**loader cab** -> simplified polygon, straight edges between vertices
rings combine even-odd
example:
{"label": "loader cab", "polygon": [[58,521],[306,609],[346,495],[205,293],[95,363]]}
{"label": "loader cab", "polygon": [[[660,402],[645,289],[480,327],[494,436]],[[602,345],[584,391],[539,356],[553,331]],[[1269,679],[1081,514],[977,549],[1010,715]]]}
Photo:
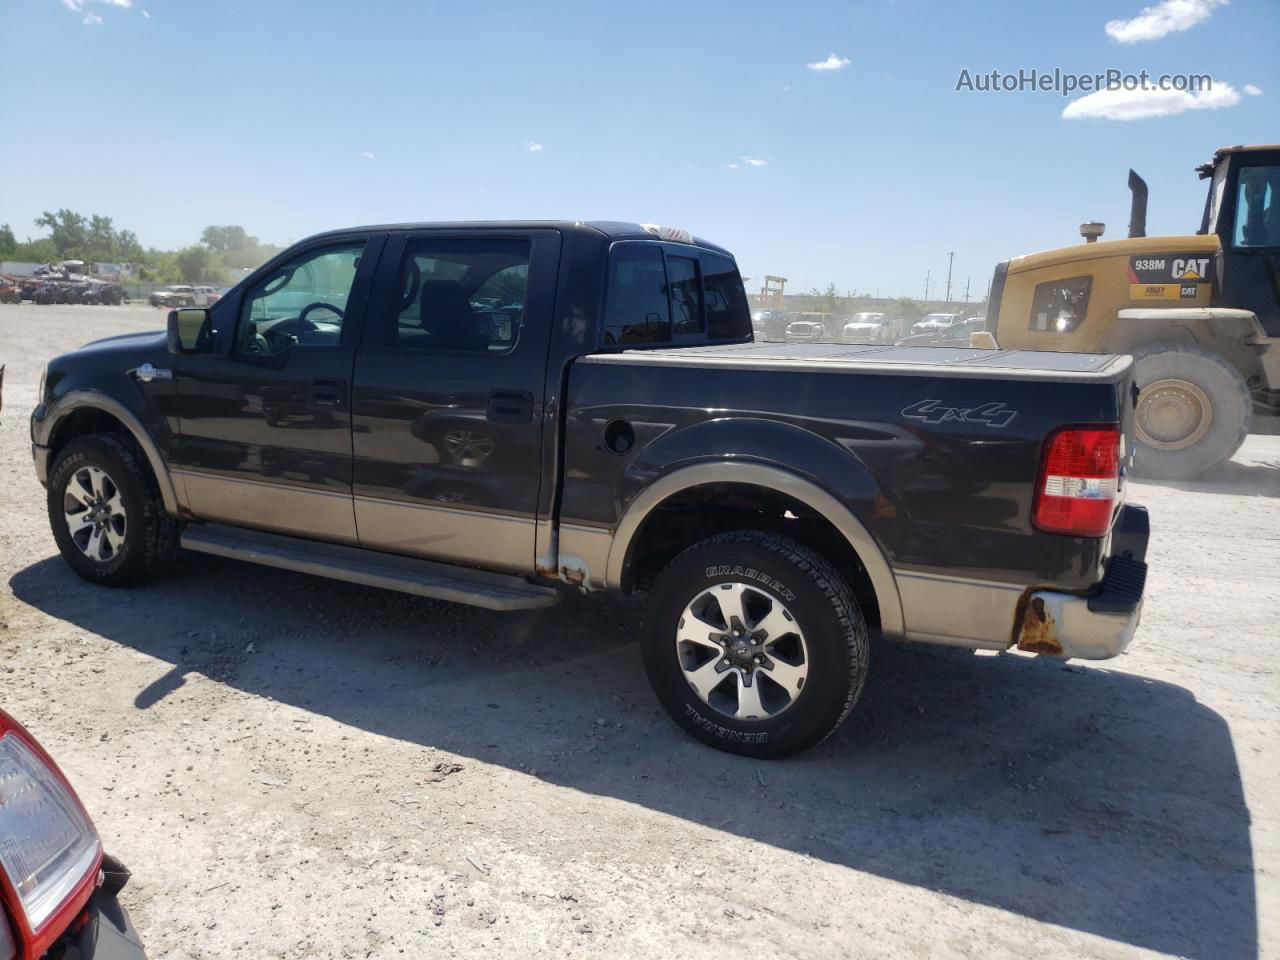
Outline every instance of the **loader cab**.
{"label": "loader cab", "polygon": [[1280,144],[1257,147],[1229,147],[1218,150],[1211,162],[1197,169],[1209,183],[1200,233],[1216,235],[1222,250],[1215,301],[1217,305],[1253,311],[1269,336],[1280,336]]}

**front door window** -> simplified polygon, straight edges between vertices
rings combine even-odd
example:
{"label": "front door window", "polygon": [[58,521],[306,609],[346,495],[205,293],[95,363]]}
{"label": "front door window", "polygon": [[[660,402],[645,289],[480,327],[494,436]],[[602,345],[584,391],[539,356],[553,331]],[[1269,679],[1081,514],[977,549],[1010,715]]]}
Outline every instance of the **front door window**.
{"label": "front door window", "polygon": [[283,265],[258,282],[245,296],[237,336],[237,354],[267,356],[281,354],[296,345],[335,346],[339,345],[349,297],[364,246],[362,241],[306,253],[296,260]]}

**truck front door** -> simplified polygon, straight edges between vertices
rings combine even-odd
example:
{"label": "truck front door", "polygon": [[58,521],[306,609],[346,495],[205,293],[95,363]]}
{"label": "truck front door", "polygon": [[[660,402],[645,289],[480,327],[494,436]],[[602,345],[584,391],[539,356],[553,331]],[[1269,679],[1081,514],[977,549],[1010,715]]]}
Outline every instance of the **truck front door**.
{"label": "truck front door", "polygon": [[359,541],[364,547],[528,573],[533,569],[542,448],[542,413],[560,241],[554,230],[502,231],[429,231],[393,236],[383,257],[355,369],[353,399],[354,499]]}
{"label": "truck front door", "polygon": [[363,308],[384,236],[349,238],[305,249],[262,276],[248,288],[214,307],[213,323],[235,328],[220,334],[233,340],[228,355],[196,354],[181,356],[177,372],[179,434],[172,463],[175,480],[183,485],[187,505],[197,517],[327,540],[357,542],[351,487],[352,462],[350,388]]}

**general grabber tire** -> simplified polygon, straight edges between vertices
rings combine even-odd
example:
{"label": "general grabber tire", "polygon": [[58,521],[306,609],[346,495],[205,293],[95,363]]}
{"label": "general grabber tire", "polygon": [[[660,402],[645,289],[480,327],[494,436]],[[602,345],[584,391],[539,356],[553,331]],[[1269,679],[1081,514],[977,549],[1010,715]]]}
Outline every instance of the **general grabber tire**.
{"label": "general grabber tire", "polygon": [[661,703],[677,723],[696,738],[722,750],[759,758],[778,758],[798,753],[826,738],[849,714],[863,687],[868,667],[868,638],[864,618],[849,586],[825,559],[799,542],[757,530],[720,534],[688,548],[669,563],[656,580],[642,643],[647,673]]}
{"label": "general grabber tire", "polygon": [[54,537],[63,558],[79,576],[93,583],[111,586],[133,585],[170,566],[178,548],[179,522],[165,512],[156,480],[132,443],[114,434],[97,434],[73,439],[57,454],[48,480],[48,514]]}
{"label": "general grabber tire", "polygon": [[1134,466],[1136,475],[1169,480],[1189,479],[1231,458],[1243,442],[1250,427],[1253,405],[1246,383],[1238,371],[1219,354],[1184,346],[1168,346],[1139,353],[1135,356],[1136,378],[1140,391],[1135,419],[1137,446]]}

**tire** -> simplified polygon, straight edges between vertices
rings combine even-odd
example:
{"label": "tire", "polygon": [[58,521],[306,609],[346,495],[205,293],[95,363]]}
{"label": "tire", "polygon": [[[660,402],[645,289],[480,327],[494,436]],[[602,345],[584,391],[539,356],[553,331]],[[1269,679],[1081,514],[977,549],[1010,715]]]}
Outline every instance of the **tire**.
{"label": "tire", "polygon": [[[48,516],[55,540],[65,561],[83,580],[109,586],[130,586],[171,567],[178,548],[179,522],[165,512],[156,481],[133,444],[114,434],[98,434],[72,439],[54,460],[48,483]],[[73,508],[75,517],[90,511],[84,499],[104,501],[105,509],[98,508],[99,523],[87,530],[84,523],[73,532],[68,507]]]}
{"label": "tire", "polygon": [[1219,354],[1177,345],[1136,354],[1136,380],[1140,390],[1136,415],[1135,475],[1168,480],[1181,480],[1195,477],[1230,459],[1241,446],[1250,428],[1253,404],[1246,383],[1238,371]]}
{"label": "tire", "polygon": [[[869,642],[864,618],[849,586],[826,560],[799,542],[760,531],[738,531],[712,537],[685,550],[668,564],[656,581],[642,641],[646,671],[660,702],[677,724],[694,737],[723,751],[764,759],[780,758],[804,751],[830,735],[854,708],[868,671]],[[732,611],[735,596],[740,598],[745,634],[735,639],[719,605],[725,597]],[[750,665],[756,703],[764,715],[734,717],[743,707],[746,670],[740,664]],[[753,632],[764,630],[763,643],[752,645]],[[716,636],[731,638],[728,644],[715,646]],[[783,625],[768,635],[770,622]],[[727,655],[739,661],[724,667]],[[772,682],[775,675],[791,688]],[[695,681],[709,694],[698,693]]]}

